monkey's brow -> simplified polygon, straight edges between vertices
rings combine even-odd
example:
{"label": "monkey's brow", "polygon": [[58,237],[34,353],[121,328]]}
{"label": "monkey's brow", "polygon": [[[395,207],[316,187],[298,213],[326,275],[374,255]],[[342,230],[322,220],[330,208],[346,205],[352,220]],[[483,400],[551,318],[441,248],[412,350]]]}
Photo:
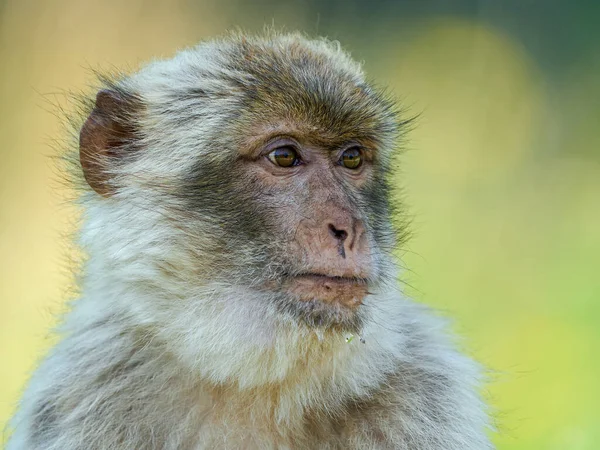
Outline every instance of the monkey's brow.
{"label": "monkey's brow", "polygon": [[249,136],[245,141],[241,143],[242,152],[242,156],[255,156],[266,146],[270,143],[279,139],[291,139],[299,144],[303,146],[309,146],[323,149],[330,152],[336,152],[343,148],[354,146],[358,146],[364,149],[366,156],[372,156],[377,151],[378,145],[377,140],[373,137],[349,132],[336,134],[336,133],[319,130],[313,128],[305,129],[297,127],[290,127],[274,126],[270,125]]}

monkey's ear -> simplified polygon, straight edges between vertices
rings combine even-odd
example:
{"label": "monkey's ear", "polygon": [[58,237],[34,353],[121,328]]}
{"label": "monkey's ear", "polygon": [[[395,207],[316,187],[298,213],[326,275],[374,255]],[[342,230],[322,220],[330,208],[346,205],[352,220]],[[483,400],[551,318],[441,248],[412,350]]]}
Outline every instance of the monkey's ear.
{"label": "monkey's ear", "polygon": [[114,193],[115,187],[111,180],[111,176],[119,161],[136,147],[136,113],[139,113],[140,101],[136,98],[114,90],[103,89],[99,91],[96,97],[95,106],[80,131],[79,148],[80,163],[87,183],[98,193],[103,196],[108,197]]}

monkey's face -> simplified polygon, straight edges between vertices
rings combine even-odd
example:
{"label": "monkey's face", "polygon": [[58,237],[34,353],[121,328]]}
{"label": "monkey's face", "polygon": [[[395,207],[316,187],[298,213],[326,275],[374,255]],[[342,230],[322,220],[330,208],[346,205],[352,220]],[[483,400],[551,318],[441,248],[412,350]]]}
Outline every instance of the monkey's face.
{"label": "monkey's face", "polygon": [[[263,262],[256,267],[264,271],[264,275],[254,274],[256,288],[275,293],[279,306],[289,313],[315,324],[331,324],[337,322],[353,322],[359,318],[357,311],[368,292],[378,280],[381,274],[379,251],[373,228],[375,211],[368,203],[366,191],[374,179],[373,154],[376,150],[357,140],[347,142],[321,139],[318,134],[301,130],[297,123],[293,127],[278,125],[267,126],[268,131],[254,136],[242,152],[236,166],[238,197],[243,200],[249,219],[256,223],[245,225],[243,216],[236,229],[229,230],[258,245],[253,248],[262,252]],[[254,224],[260,224],[258,229],[252,230]]]}
{"label": "monkey's face", "polygon": [[186,193],[192,200],[191,209],[201,211],[221,221],[220,245],[212,251],[223,280],[239,279],[239,283],[260,291],[284,313],[313,325],[358,330],[364,318],[362,304],[369,292],[376,291],[390,274],[388,257],[394,241],[390,218],[389,190],[387,176],[392,124],[386,106],[367,86],[342,77],[333,81],[314,69],[304,81],[293,73],[255,73],[260,88],[245,86],[238,100],[238,107],[211,142],[211,149],[219,149],[222,154],[196,160],[191,178],[194,189]]}
{"label": "monkey's face", "polygon": [[[361,326],[364,299],[390,275],[387,265],[394,240],[390,218],[387,173],[397,124],[390,104],[364,83],[359,70],[345,55],[304,40],[291,45],[255,45],[242,40],[219,55],[226,60],[227,72],[205,73],[193,66],[157,67],[162,80],[160,94],[140,91],[135,102],[121,99],[127,92],[102,91],[82,132],[81,160],[89,183],[102,195],[112,195],[107,185],[134,183],[153,193],[154,208],[167,210],[179,255],[187,262],[169,261],[169,267],[186,267],[177,274],[188,283],[247,286],[283,313],[312,325],[357,330]],[[136,152],[128,166],[129,174],[117,182],[98,181],[98,158],[85,157],[91,150],[95,153],[115,136],[127,136],[127,141],[143,141],[148,148]],[[132,113],[116,115],[113,110],[134,107],[141,102],[144,118],[131,131],[121,123]]]}

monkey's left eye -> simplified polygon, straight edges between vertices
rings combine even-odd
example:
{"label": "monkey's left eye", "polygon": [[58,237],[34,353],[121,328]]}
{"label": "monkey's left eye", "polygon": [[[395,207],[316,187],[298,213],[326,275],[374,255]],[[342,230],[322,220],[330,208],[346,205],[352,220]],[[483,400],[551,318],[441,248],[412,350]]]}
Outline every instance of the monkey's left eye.
{"label": "monkey's left eye", "polygon": [[362,163],[362,157],[361,150],[357,147],[352,147],[345,150],[342,154],[340,159],[339,164],[349,169],[358,169]]}
{"label": "monkey's left eye", "polygon": [[288,146],[282,146],[274,150],[267,155],[270,161],[279,166],[284,167],[289,167],[301,164],[299,159],[296,151],[292,147]]}

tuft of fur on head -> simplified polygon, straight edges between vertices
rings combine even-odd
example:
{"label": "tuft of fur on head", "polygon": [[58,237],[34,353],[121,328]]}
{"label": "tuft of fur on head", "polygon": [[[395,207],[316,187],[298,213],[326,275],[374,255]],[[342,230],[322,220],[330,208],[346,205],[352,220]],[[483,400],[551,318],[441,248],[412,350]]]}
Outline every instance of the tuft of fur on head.
{"label": "tuft of fur on head", "polygon": [[[366,83],[362,68],[335,42],[308,39],[300,34],[267,33],[258,37],[234,33],[178,53],[172,60],[152,62],[133,75],[101,78],[102,88],[115,93],[129,106],[125,113],[111,119],[129,126],[115,150],[123,155],[110,169],[104,197],[86,187],[80,198],[83,214],[80,245],[87,254],[81,285],[82,293],[61,329],[67,336],[34,376],[15,422],[16,430],[13,447],[56,449],[95,448],[277,448],[391,448],[433,450],[479,450],[491,448],[484,431],[488,419],[476,392],[479,381],[479,367],[456,351],[442,321],[403,297],[397,286],[397,269],[391,252],[401,239],[391,222],[390,175],[398,138],[407,123],[400,118],[392,101]],[[236,151],[245,145],[256,124],[269,127],[276,121],[297,123],[330,140],[356,134],[374,141],[381,150],[375,162],[378,170],[370,185],[351,199],[363,211],[370,237],[374,270],[370,277],[370,291],[353,319],[342,309],[313,314],[307,321],[278,294],[259,287],[289,270],[287,258],[272,238],[272,224],[257,212],[251,182],[231,162]],[[66,157],[73,162],[76,185],[86,186],[78,157]],[[93,100],[80,103],[84,121],[94,108]],[[56,424],[79,432],[56,435]],[[363,341],[346,342],[348,333],[359,334]],[[293,269],[301,274],[304,263],[299,259]],[[274,203],[269,214],[277,214],[282,205]],[[21,431],[37,427],[34,438]],[[100,156],[94,163],[106,165]]]}

